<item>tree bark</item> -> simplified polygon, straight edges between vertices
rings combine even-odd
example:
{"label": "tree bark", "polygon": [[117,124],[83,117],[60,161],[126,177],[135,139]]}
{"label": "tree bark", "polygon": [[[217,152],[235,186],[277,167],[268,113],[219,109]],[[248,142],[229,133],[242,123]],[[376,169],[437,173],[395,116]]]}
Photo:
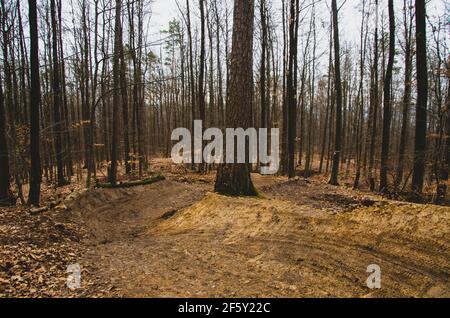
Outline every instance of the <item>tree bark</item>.
{"label": "tree bark", "polygon": [[[229,88],[227,96],[227,127],[232,128],[248,128],[251,124],[252,120],[251,116],[253,87],[253,39],[254,17],[254,0],[235,0],[234,5],[234,11],[233,34],[230,71],[230,77]],[[215,185],[215,191],[222,194],[235,195],[244,195],[253,196],[257,194],[251,179],[249,164],[224,164],[220,165]]]}
{"label": "tree bark", "polygon": [[120,91],[121,85],[120,81],[121,67],[121,53],[123,49],[122,38],[121,13],[122,0],[116,0],[115,25],[114,51],[113,60],[113,102],[112,125],[111,155],[111,164],[109,174],[109,181],[114,187],[117,183],[117,164],[118,150],[117,146],[119,138],[119,111],[121,99]]}
{"label": "tree bark", "polygon": [[399,152],[395,182],[394,187],[396,191],[397,191],[403,179],[404,169],[404,163],[406,156],[406,150],[409,128],[409,115],[411,104],[412,87],[411,83],[412,79],[412,22],[413,16],[410,12],[410,21],[408,25],[407,12],[411,10],[407,4],[407,0],[404,0],[404,8],[405,46],[405,73],[404,92],[402,104],[403,104],[402,115],[402,123],[400,139]]}
{"label": "tree bark", "polygon": [[41,169],[40,154],[40,122],[39,113],[41,96],[40,91],[39,62],[39,51],[38,30],[37,15],[36,0],[29,0],[29,13],[30,35],[30,55],[31,77],[30,104],[30,155],[31,159],[30,180],[30,185],[28,202],[30,205],[39,206],[40,202]]}
{"label": "tree bark", "polygon": [[57,166],[57,184],[59,187],[66,184],[63,167],[64,167],[63,160],[62,138],[61,111],[61,92],[60,73],[58,57],[57,21],[56,16],[56,9],[55,0],[50,0],[51,14],[52,36],[52,48],[53,52],[52,56],[53,60],[53,67],[52,71],[53,75],[52,82],[53,102],[54,120],[55,147]]}
{"label": "tree bark", "polygon": [[416,126],[415,147],[414,166],[412,184],[412,191],[419,194],[423,191],[425,168],[425,163],[427,140],[426,141],[427,125],[428,83],[426,30],[426,5],[424,0],[416,0],[416,52],[417,74],[417,94],[416,117]]}
{"label": "tree bark", "polygon": [[337,0],[332,0],[333,23],[334,37],[335,63],[335,77],[336,99],[336,119],[335,142],[335,149],[333,157],[333,162],[331,176],[329,184],[334,185],[339,185],[338,180],[341,152],[342,140],[341,136],[342,124],[342,88],[341,81],[340,58],[340,49],[339,32]]}
{"label": "tree bark", "polygon": [[389,12],[389,31],[390,35],[389,46],[389,53],[388,64],[384,84],[384,105],[383,128],[381,161],[380,180],[380,193],[388,193],[388,173],[389,157],[391,125],[391,90],[395,52],[395,17],[393,0],[388,0]]}

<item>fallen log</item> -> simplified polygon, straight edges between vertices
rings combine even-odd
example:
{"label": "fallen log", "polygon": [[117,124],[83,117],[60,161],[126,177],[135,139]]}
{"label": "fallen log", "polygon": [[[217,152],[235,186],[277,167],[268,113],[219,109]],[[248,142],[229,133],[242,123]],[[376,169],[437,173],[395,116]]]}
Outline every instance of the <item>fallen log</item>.
{"label": "fallen log", "polygon": [[149,185],[160,181],[164,181],[165,177],[161,175],[158,175],[153,177],[142,180],[133,181],[120,183],[116,184],[115,186],[110,183],[97,183],[95,186],[96,189],[102,189],[123,188],[128,188],[145,185]]}
{"label": "fallen log", "polygon": [[29,212],[32,215],[37,215],[50,210],[50,207],[46,206],[45,207],[37,208],[30,209]]}

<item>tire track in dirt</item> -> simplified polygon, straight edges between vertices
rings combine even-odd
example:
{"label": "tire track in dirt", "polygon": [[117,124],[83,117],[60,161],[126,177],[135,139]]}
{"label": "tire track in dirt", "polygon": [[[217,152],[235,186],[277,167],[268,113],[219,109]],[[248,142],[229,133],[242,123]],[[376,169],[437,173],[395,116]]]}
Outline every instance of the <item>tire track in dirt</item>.
{"label": "tire track in dirt", "polygon": [[[351,212],[357,206],[364,206],[364,198],[357,199],[354,194],[338,203],[327,201],[323,210],[317,208],[320,203],[307,196],[302,200],[303,182],[274,185],[264,179],[265,186],[263,194],[267,199],[227,198],[205,193],[213,187],[208,183],[194,184],[166,181],[150,186],[127,190],[114,190],[86,195],[72,209],[92,232],[89,253],[83,262],[98,264],[98,275],[116,285],[118,295],[130,297],[375,297],[448,296],[449,265],[447,261],[450,257],[448,240],[434,232],[425,238],[419,222],[417,233],[403,226],[389,226],[390,211],[386,212],[379,226],[371,225],[381,216],[372,212]],[[372,291],[365,286],[368,275],[366,269],[369,264],[379,264],[382,269],[382,290]],[[320,185],[312,185],[314,197],[329,200],[320,191]],[[300,194],[291,201],[284,200],[286,195],[297,190]],[[346,196],[346,191],[336,190],[340,196]],[[443,214],[442,222],[448,221],[448,214]],[[334,208],[339,213],[331,212],[334,205],[345,204]],[[324,186],[321,191],[326,194],[330,189]]]}

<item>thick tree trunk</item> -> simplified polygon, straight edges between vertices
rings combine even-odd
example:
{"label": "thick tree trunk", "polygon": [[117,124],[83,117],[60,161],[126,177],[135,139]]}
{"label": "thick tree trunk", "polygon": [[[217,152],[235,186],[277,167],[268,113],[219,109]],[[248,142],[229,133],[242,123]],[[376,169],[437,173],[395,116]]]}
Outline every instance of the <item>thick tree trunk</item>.
{"label": "thick tree trunk", "polygon": [[[251,110],[253,90],[253,38],[254,16],[254,0],[235,0],[234,5],[234,15],[233,38],[231,57],[230,76],[229,88],[227,96],[227,127],[232,128],[248,128],[251,124]],[[256,195],[256,191],[251,179],[249,164],[221,164],[217,176],[215,187],[216,192],[223,194],[234,195]]]}

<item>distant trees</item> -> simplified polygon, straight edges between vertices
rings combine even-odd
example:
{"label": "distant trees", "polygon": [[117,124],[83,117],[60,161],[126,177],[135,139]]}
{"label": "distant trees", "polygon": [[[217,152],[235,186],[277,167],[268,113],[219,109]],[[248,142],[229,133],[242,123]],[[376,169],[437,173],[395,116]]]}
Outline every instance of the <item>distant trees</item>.
{"label": "distant trees", "polygon": [[[202,119],[205,127],[230,127],[281,128],[281,176],[309,178],[322,173],[333,184],[353,184],[354,188],[381,192],[396,196],[416,194],[439,203],[446,203],[450,159],[447,60],[449,49],[442,36],[447,30],[441,14],[426,15],[424,1],[404,0],[402,13],[389,2],[361,0],[356,5],[362,16],[358,39],[349,38],[341,32],[348,20],[344,7],[349,3],[288,0],[279,1],[261,0],[249,2],[236,1],[238,21],[233,21],[231,2],[215,0],[175,1],[180,13],[162,30],[155,30],[150,22],[152,3],[142,0],[110,1],[67,0],[68,10],[64,10],[65,2],[57,0],[29,1],[30,38],[23,28],[27,23],[25,7],[20,0],[5,0],[0,5],[1,92],[0,159],[4,168],[0,174],[0,202],[12,202],[16,196],[26,205],[25,184],[29,184],[28,204],[39,205],[41,182],[56,187],[75,181],[85,183],[88,188],[103,178],[116,185],[124,179],[144,178],[149,169],[151,157],[169,157],[171,146],[171,131],[178,127],[194,128],[194,120]],[[257,172],[259,166],[224,166],[219,169],[217,188],[228,193],[254,193],[249,171]],[[189,167],[193,171],[204,173],[218,169],[217,165],[193,165]]]}

